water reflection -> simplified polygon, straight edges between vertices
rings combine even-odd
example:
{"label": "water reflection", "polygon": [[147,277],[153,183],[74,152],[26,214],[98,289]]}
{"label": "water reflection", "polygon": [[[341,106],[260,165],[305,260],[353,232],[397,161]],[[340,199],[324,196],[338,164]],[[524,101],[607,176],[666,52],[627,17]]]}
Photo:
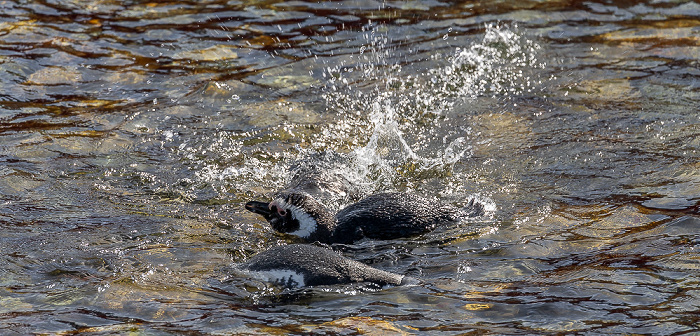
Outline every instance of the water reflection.
{"label": "water reflection", "polygon": [[[682,334],[698,330],[698,146],[698,4],[694,2],[532,2],[447,3],[424,1],[392,2],[189,2],[127,3],[111,1],[7,1],[0,4],[0,327],[8,334],[108,334],[134,332],[145,334],[306,333],[414,334],[423,333],[627,333]],[[422,278],[422,286],[374,291],[354,287],[316,288],[290,293],[235,275],[231,265],[271,246],[290,242],[241,206],[248,199],[264,198],[287,182],[293,162],[325,152],[344,157],[314,160],[353,179],[361,195],[383,190],[410,190],[460,206],[473,195],[493,203],[491,219],[410,239],[336,247],[345,255],[384,270]],[[358,196],[337,196],[327,200],[336,209]]]}

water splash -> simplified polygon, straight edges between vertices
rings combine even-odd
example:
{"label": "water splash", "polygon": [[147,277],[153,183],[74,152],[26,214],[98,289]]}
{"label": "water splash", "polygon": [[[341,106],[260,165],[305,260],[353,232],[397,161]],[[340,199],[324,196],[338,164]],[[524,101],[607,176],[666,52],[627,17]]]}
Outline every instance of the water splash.
{"label": "water splash", "polygon": [[448,58],[448,65],[440,69],[431,69],[428,73],[432,75],[431,87],[420,97],[424,100],[437,106],[446,108],[453,107],[445,98],[456,97],[473,99],[486,95],[507,97],[511,95],[517,95],[538,90],[538,86],[534,79],[527,75],[528,70],[534,68],[544,69],[546,64],[539,61],[536,56],[540,47],[537,43],[517,34],[506,26],[488,25],[481,43],[476,43],[465,49],[457,48],[456,53]]}
{"label": "water splash", "polygon": [[527,75],[531,70],[546,67],[536,58],[540,47],[537,43],[520,35],[508,26],[498,25],[486,25],[483,39],[465,48],[457,48],[454,53],[442,59],[440,55],[431,55],[431,62],[445,65],[432,68],[423,73],[403,75],[403,66],[391,62],[392,52],[386,37],[374,30],[365,34],[368,44],[362,47],[355,64],[345,61],[334,67],[326,67],[324,74],[328,81],[324,95],[328,110],[341,116],[340,120],[333,128],[337,130],[352,128],[351,132],[335,132],[335,143],[357,142],[358,137],[365,144],[352,147],[351,155],[355,157],[358,173],[373,176],[378,188],[395,188],[401,178],[399,172],[410,166],[410,171],[450,170],[452,165],[471,155],[470,127],[450,128],[447,120],[457,104],[484,96],[506,99],[518,95],[537,91],[541,82]]}
{"label": "water splash", "polygon": [[[472,156],[471,129],[463,124],[452,126],[450,119],[463,117],[464,109],[455,109],[456,105],[484,96],[497,96],[502,99],[536,90],[536,81],[526,75],[530,70],[545,66],[537,61],[538,45],[507,26],[487,25],[481,39],[446,56],[430,55],[424,63],[430,68],[421,73],[400,64],[401,55],[396,55],[386,34],[378,27],[364,34],[366,42],[355,54],[331,58],[334,65],[324,67],[322,72],[327,81],[323,94],[327,111],[337,121],[324,123],[312,132],[303,130],[304,125],[285,123],[243,133],[220,131],[202,138],[190,137],[172,148],[174,156],[195,172],[195,181],[181,181],[185,191],[199,183],[207,184],[222,198],[255,197],[281,190],[295,173],[289,169],[295,163],[315,156],[317,162],[358,187],[355,192],[327,198],[328,206],[336,207],[367,194],[380,191],[419,189],[425,180],[437,177],[443,180],[444,188],[437,191],[442,197],[459,191],[466,177],[453,175],[453,165]],[[171,133],[163,133],[166,142],[179,142]],[[303,145],[287,142],[282,134],[287,134]],[[325,152],[338,154],[333,156],[315,155]]]}
{"label": "water splash", "polygon": [[[391,64],[390,58],[392,54],[386,36],[379,35],[376,30],[364,36],[369,39],[368,46],[363,46],[363,53],[357,56],[358,61],[351,65],[349,61],[344,61],[333,67],[327,67],[324,71],[324,75],[328,80],[325,96],[329,110],[343,113],[347,116],[362,115],[362,111],[369,111],[376,102],[389,100],[404,117],[415,117],[427,114],[441,114],[452,108],[463,99],[474,99],[481,96],[498,96],[506,99],[511,96],[538,91],[541,81],[528,74],[531,69],[543,68],[547,65],[536,58],[541,47],[537,43],[517,33],[517,24],[512,30],[509,26],[488,24],[485,28],[485,32],[481,41],[473,43],[467,48],[457,47],[454,53],[445,57],[439,54],[430,55],[431,60],[442,65],[419,74],[402,75],[403,67],[399,64]],[[369,86],[370,90],[363,90]]]}

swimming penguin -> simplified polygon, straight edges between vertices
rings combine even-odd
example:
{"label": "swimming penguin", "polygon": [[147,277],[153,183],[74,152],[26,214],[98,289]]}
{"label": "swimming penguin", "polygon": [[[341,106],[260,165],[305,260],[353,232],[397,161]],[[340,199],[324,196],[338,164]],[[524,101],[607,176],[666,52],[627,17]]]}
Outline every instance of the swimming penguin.
{"label": "swimming penguin", "polygon": [[295,288],[308,286],[331,285],[359,283],[367,283],[383,287],[389,285],[406,285],[415,284],[419,282],[414,278],[380,270],[342,256],[332,250],[318,246],[302,244],[293,244],[289,245],[276,246],[254,256],[244,264],[242,268],[256,273],[266,281],[285,288]]}
{"label": "swimming penguin", "polygon": [[438,203],[414,194],[397,192],[374,194],[344,208],[334,215],[325,207],[308,194],[294,190],[280,192],[271,203],[251,201],[244,206],[247,210],[262,215],[276,231],[300,237],[308,242],[316,241],[329,244],[338,243],[348,244],[364,238],[381,239],[391,239],[414,236],[431,231],[441,225],[458,221],[463,218],[480,216],[484,214],[484,205],[473,200],[463,209]]}

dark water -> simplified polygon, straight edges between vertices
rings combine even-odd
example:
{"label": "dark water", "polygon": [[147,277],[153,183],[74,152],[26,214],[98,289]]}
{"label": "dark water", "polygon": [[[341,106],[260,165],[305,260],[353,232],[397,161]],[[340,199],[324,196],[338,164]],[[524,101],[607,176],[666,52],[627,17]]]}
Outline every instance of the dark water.
{"label": "dark water", "polygon": [[[606,2],[524,1],[468,2],[410,1],[279,2],[216,1],[99,1],[0,1],[0,328],[3,334],[171,335],[278,334],[634,334],[679,335],[700,333],[700,112],[700,3],[683,1]],[[231,266],[270,246],[290,242],[242,207],[246,200],[263,199],[286,183],[288,169],[295,161],[311,156],[355,181],[363,194],[386,190],[409,190],[460,206],[473,196],[489,204],[488,218],[419,237],[389,242],[369,241],[337,249],[349,257],[389,271],[422,278],[423,285],[374,291],[356,287],[322,288],[286,292],[234,274]],[[352,200],[341,195],[325,201],[335,209]]]}

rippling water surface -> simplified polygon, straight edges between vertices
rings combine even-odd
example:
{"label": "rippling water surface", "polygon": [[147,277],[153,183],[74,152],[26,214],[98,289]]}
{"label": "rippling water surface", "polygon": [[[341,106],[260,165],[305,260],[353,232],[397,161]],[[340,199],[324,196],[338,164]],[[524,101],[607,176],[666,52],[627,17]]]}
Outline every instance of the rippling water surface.
{"label": "rippling water surface", "polygon": [[[342,334],[635,334],[680,335],[700,332],[700,151],[700,4],[686,1],[514,1],[480,2],[402,1],[285,2],[271,1],[16,1],[0,1],[0,326],[4,334],[168,335],[337,333]],[[366,241],[334,248],[349,257],[389,271],[421,278],[422,285],[374,290],[353,286],[284,291],[235,274],[232,266],[271,246],[292,242],[242,207],[250,199],[265,199],[289,181],[289,169],[298,161],[323,166],[354,181],[356,193],[328,196],[325,202],[335,210],[361,196],[384,190],[411,191],[460,206],[475,197],[489,204],[489,217],[415,238],[392,241]]]}

